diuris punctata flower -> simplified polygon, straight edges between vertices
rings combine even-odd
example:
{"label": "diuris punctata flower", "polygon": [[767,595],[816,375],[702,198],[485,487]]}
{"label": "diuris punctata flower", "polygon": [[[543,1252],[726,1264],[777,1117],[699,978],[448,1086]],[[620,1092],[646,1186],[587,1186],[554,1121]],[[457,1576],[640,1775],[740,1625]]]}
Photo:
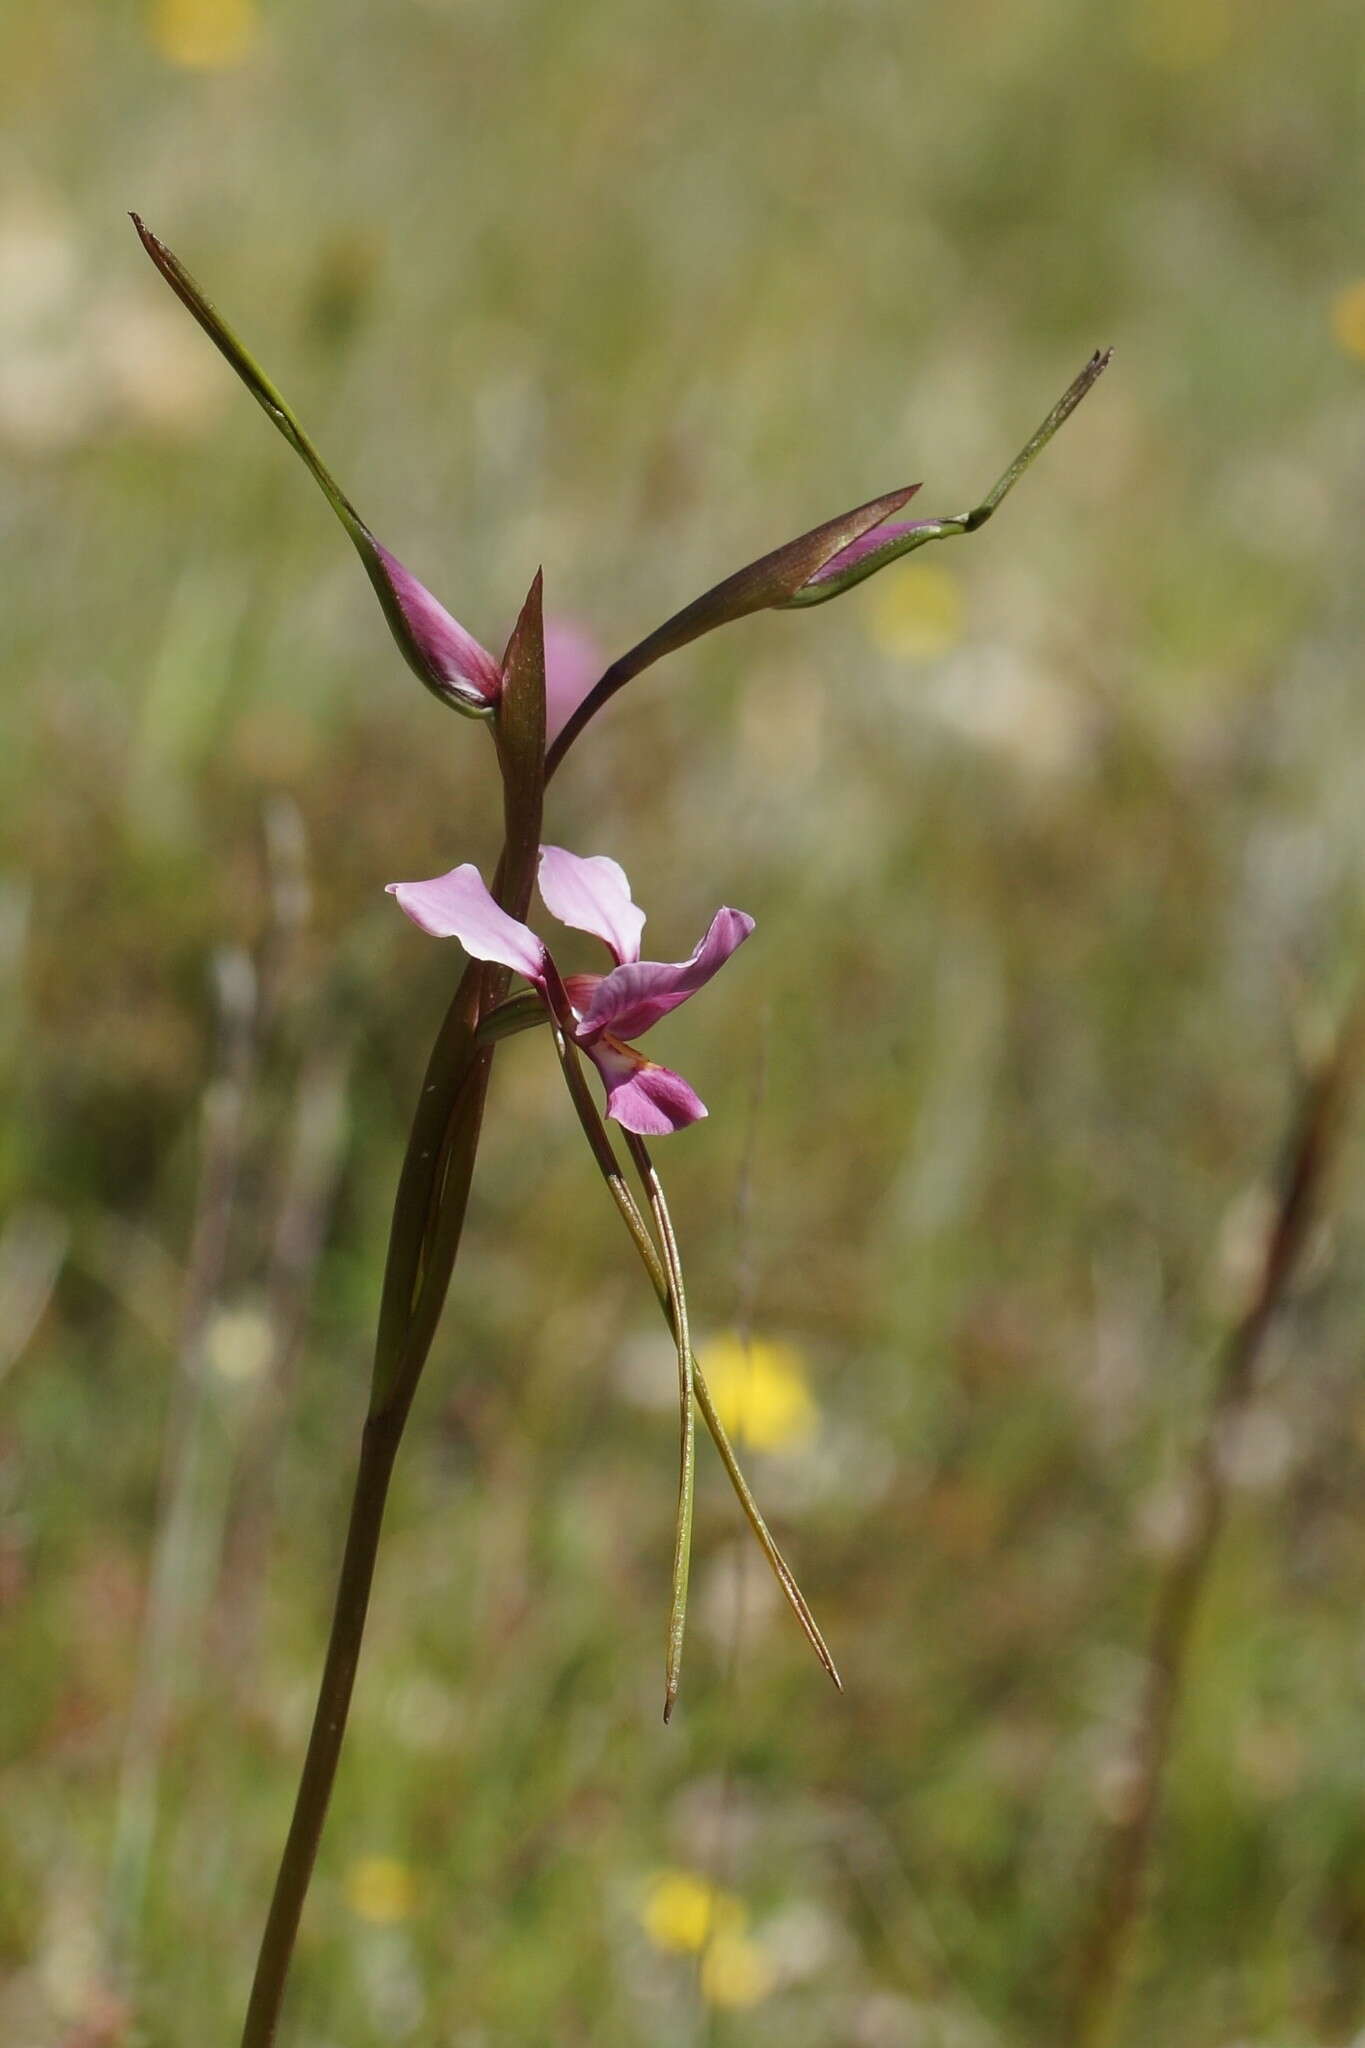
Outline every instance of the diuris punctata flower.
{"label": "diuris punctata flower", "polygon": [[471,957],[504,965],[527,978],[564,1030],[595,1063],[606,1090],[608,1115],[637,1136],[662,1136],[707,1116],[706,1108],[683,1077],[637,1053],[631,1043],[706,984],[754,929],[754,920],[744,912],[722,907],[688,960],[676,963],[642,962],[639,947],[646,914],[632,901],[629,881],[618,863],[605,856],[580,857],[558,847],[541,847],[538,884],[545,905],[562,923],[603,940],[617,964],[606,974],[561,976],[546,945],[527,927],[500,908],[471,863],[427,881],[387,885],[406,915],[431,936],[457,938]]}

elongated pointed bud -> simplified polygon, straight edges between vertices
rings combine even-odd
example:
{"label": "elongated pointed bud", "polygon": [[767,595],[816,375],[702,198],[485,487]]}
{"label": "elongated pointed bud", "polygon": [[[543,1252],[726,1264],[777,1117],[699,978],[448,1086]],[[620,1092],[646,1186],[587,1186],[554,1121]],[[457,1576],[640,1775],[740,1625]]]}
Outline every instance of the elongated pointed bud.
{"label": "elongated pointed bud", "polygon": [[931,519],[908,522],[885,522],[873,528],[825,562],[798,590],[776,607],[783,610],[807,608],[839,596],[901,556],[931,540],[943,537],[945,522]]}
{"label": "elongated pointed bud", "polygon": [[869,503],[819,527],[739,570],[679,612],[609,667],[552,740],[547,768],[552,775],[577,735],[614,693],[654,662],[718,626],[760,609],[802,610],[841,595],[902,556],[927,543],[976,531],[992,517],[998,506],[1108,366],[1113,351],[1097,350],[985,498],[969,511],[954,516],[902,522],[895,517],[920,487],[913,485]]}
{"label": "elongated pointed bud", "polygon": [[415,675],[439,700],[468,715],[486,717],[501,693],[501,673],[495,660],[394,556],[376,540],[322,460],[288,404],[179,259],[134,213],[130,217],[153,264],[308,468],[355,546],[377,595],[396,644]]}
{"label": "elongated pointed bud", "polygon": [[425,685],[444,702],[471,715],[482,715],[497,703],[502,691],[502,674],[495,659],[390,552],[366,533],[369,549],[356,543],[396,642],[412,670]]}
{"label": "elongated pointed bud", "polygon": [[585,725],[618,690],[658,660],[719,627],[756,612],[787,605],[830,560],[859,541],[864,534],[892,519],[921,487],[917,482],[868,502],[819,525],[732,573],[677,613],[611,665],[567,721],[551,747],[550,772]]}

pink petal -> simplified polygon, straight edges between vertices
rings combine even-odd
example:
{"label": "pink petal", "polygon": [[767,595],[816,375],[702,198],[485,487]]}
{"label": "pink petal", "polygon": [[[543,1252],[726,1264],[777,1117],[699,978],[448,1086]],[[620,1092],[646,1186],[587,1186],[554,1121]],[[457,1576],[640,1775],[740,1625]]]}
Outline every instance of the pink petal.
{"label": "pink petal", "polygon": [[603,939],[619,963],[637,961],[645,915],[632,901],[629,881],[621,867],[607,856],[579,857],[560,848],[543,845],[540,852],[539,885],[541,896],[550,912],[564,924]]}
{"label": "pink petal", "polygon": [[688,960],[680,963],[627,962],[601,979],[582,1019],[579,1035],[585,1042],[594,1034],[608,1030],[618,1038],[635,1039],[705,985],[754,929],[754,919],[742,912],[724,907],[716,913],[705,936]]}
{"label": "pink petal", "polygon": [[[392,602],[384,605],[401,646],[422,679],[439,692],[451,692],[486,705],[497,703],[503,681],[497,661],[449,614],[439,602],[384,546],[374,543],[377,562]],[[387,594],[378,577],[374,582],[382,602]]]}
{"label": "pink petal", "polygon": [[607,1114],[632,1133],[649,1137],[668,1135],[707,1116],[707,1109],[684,1079],[674,1071],[650,1061],[612,1039],[606,1038],[587,1048],[602,1077],[607,1093]]}
{"label": "pink petal", "polygon": [[602,673],[605,664],[599,645],[587,631],[572,619],[552,616],[545,621],[546,712],[546,743],[552,743]]}
{"label": "pink petal", "polygon": [[498,907],[475,866],[466,863],[444,875],[427,881],[386,885],[408,917],[422,929],[435,937],[456,937],[471,957],[508,966],[538,985],[545,977],[547,950],[530,930]]}

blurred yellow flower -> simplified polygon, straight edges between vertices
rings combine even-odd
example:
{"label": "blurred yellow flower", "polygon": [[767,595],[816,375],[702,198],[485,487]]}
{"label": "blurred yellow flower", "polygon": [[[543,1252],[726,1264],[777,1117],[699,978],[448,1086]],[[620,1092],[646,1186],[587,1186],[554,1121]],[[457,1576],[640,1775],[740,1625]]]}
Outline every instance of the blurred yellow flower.
{"label": "blurred yellow flower", "polygon": [[248,57],[261,28],[255,0],[150,0],[147,21],[149,39],[160,55],[173,64],[192,69],[229,68]]}
{"label": "blurred yellow flower", "polygon": [[700,1980],[702,1995],[707,2002],[718,2007],[735,2009],[752,2007],[770,1994],[776,1982],[776,1971],[772,1960],[758,1942],[744,1933],[720,1933],[708,1946],[701,1961]]}
{"label": "blurred yellow flower", "polygon": [[734,1333],[720,1336],[703,1347],[699,1361],[725,1428],[736,1441],[763,1452],[794,1449],[810,1441],[818,1428],[819,1410],[810,1389],[803,1356],[793,1345],[764,1339],[744,1340]]}
{"label": "blurred yellow flower", "polygon": [[681,1953],[699,1953],[713,1937],[740,1938],[747,1916],[742,1900],[696,1873],[676,1868],[659,1871],[650,1880],[640,1912],[641,1922],[651,1941],[661,1949]]}
{"label": "blurred yellow flower", "polygon": [[1357,280],[1340,291],[1334,299],[1331,311],[1332,331],[1338,346],[1347,354],[1365,362],[1365,278]]}
{"label": "blurred yellow flower", "polygon": [[870,631],[878,647],[887,654],[899,658],[926,660],[941,656],[955,646],[962,636],[964,609],[959,582],[952,572],[935,563],[914,563],[885,574],[876,586],[870,610]]}
{"label": "blurred yellow flower", "polygon": [[357,1917],[379,1926],[394,1925],[409,1917],[414,1908],[416,1893],[415,1879],[411,1870],[397,1859],[385,1855],[360,1858],[349,1867],[344,1878],[344,1892],[348,1906]]}

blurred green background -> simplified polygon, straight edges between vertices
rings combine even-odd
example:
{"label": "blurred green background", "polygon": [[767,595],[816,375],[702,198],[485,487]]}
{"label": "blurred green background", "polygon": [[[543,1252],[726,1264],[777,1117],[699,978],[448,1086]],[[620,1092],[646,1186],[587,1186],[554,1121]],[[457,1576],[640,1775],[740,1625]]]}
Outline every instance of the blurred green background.
{"label": "blurred green background", "polygon": [[[719,901],[751,910],[758,933],[713,991],[658,1035],[713,1111],[664,1152],[704,1356],[751,1398],[749,1464],[846,1674],[836,1698],[755,1563],[706,1444],[683,1707],[659,1725],[675,1457],[672,1354],[538,1036],[502,1051],[465,1248],[399,1471],[348,1749],[305,1924],[284,2038],[302,2048],[550,2043],[971,2048],[1050,2042],[1099,1847],[1125,1809],[1124,1751],[1151,1591],[1180,1521],[1179,1467],[1246,1280],[1301,1061],[1363,954],[1365,287],[1360,185],[1365,35],[1357,0],[956,0],[692,0],[311,0],[17,1],[0,16],[0,1076],[1,2034],[17,2048],[233,2041],[312,1704],[365,1389],[388,1209],[420,1070],[460,961],[404,924],[382,886],[496,851],[488,744],[426,697],[397,660],[355,559],[308,480],[147,264],[122,213],[140,209],[250,340],[379,534],[487,643],[499,647],[538,561],[551,607],[617,652],[730,567],[852,502],[923,475],[926,514],[972,503],[1097,344],[1118,348],[1111,372],[985,533],[922,553],[825,610],[749,620],[678,655],[616,700],[553,787],[549,836],[626,863],[662,958],[684,954]],[[1124,2040],[1205,2048],[1345,2048],[1365,2025],[1364,1162],[1358,1127],[1227,1470],[1232,1505],[1190,1665]]]}

